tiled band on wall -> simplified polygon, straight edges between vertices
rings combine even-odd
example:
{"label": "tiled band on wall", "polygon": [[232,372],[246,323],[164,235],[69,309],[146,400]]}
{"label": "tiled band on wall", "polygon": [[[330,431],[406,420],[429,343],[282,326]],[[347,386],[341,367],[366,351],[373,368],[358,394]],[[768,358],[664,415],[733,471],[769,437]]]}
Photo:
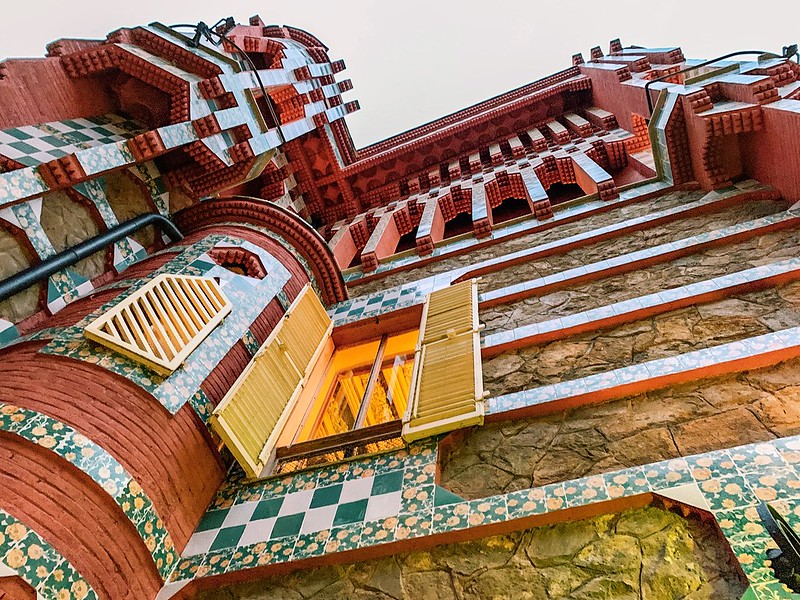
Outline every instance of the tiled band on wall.
{"label": "tiled band on wall", "polygon": [[561,254],[574,249],[629,234],[633,232],[648,229],[701,214],[721,210],[733,204],[768,199],[777,199],[778,195],[767,186],[756,186],[743,192],[737,188],[730,188],[709,192],[696,201],[628,219],[545,243],[485,260],[470,267],[461,269],[462,273],[455,281],[476,277],[521,263]]}
{"label": "tiled band on wall", "polygon": [[357,267],[344,273],[345,281],[354,286],[373,280],[395,270],[422,266],[431,262],[500,242],[509,240],[534,232],[552,228],[560,224],[573,221],[621,206],[646,200],[650,195],[664,191],[671,187],[671,183],[657,180],[649,180],[633,185],[625,190],[620,190],[620,198],[605,201],[593,199],[563,207],[554,207],[554,216],[544,221],[540,221],[534,217],[525,220],[499,226],[491,231],[487,238],[466,237],[450,241],[446,240],[435,247],[433,253],[423,257],[415,253],[407,255],[402,254],[379,264],[377,270],[366,274]]}
{"label": "tiled band on wall", "polygon": [[[593,264],[487,292],[481,295],[482,306],[508,302],[549,290],[604,277],[612,271],[616,273],[670,260],[678,256],[698,252],[711,245],[731,243],[780,228],[796,226],[800,221],[800,216],[785,211],[774,215],[665,244],[626,254]],[[428,293],[469,277],[496,271],[521,261],[562,254],[574,248],[597,241],[593,230],[474,264],[348,300],[331,307],[329,313],[337,326],[354,322],[422,303]],[[660,211],[608,226],[602,237],[615,235],[635,229],[647,229],[651,218],[657,220],[702,210],[708,210],[716,205],[723,206],[736,196],[741,200],[772,197],[772,192],[755,182],[747,181],[732,187],[710,193],[691,205]]]}
{"label": "tiled band on wall", "polygon": [[59,455],[92,478],[103,490],[111,496],[131,522],[150,551],[154,562],[161,576],[166,579],[178,557],[172,540],[151,500],[141,486],[114,457],[101,447],[78,432],[70,426],[44,414],[11,405],[0,403],[0,429],[9,433],[20,436]]}
{"label": "tiled band on wall", "polygon": [[[181,560],[170,578],[175,591],[191,580],[246,569],[304,560],[349,550],[375,548],[374,555],[380,555],[380,545],[427,537],[432,545],[448,540],[429,536],[473,530],[472,538],[482,536],[481,526],[505,524],[504,531],[537,525],[537,517],[548,512],[547,522],[552,522],[553,512],[582,508],[581,516],[618,510],[616,500],[655,493],[713,512],[752,585],[749,597],[766,600],[779,586],[764,561],[771,540],[755,517],[755,505],[763,499],[782,498],[781,508],[792,526],[800,522],[800,437],[793,437],[609,472],[560,483],[467,501],[435,484],[438,449],[435,439],[411,445],[408,449],[247,485],[234,478],[225,486],[192,540],[194,554]],[[394,513],[399,492],[400,500],[396,514],[376,518],[370,511],[370,499],[385,496]],[[390,550],[395,553],[411,547],[398,545]]]}
{"label": "tiled band on wall", "polygon": [[483,293],[480,297],[481,305],[489,307],[495,305],[519,300],[579,283],[601,279],[610,275],[632,271],[656,264],[668,262],[680,257],[690,255],[717,245],[729,244],[781,229],[796,227],[800,222],[800,217],[786,211],[774,214],[675,241],[628,253],[587,265],[570,269],[535,279]]}
{"label": "tiled band on wall", "polygon": [[17,575],[35,590],[38,598],[45,600],[97,600],[98,596],[89,584],[63,556],[51,546],[37,533],[4,511],[0,509],[0,578]]}
{"label": "tiled band on wall", "polygon": [[522,326],[516,328],[487,335],[482,340],[482,354],[484,358],[494,356],[510,349],[564,339],[570,336],[635,321],[650,316],[730,296],[734,294],[773,286],[795,280],[800,279],[800,258],[792,258],[690,284],[588,310],[563,317]]}
{"label": "tiled band on wall", "polygon": [[488,400],[487,420],[503,420],[513,418],[521,414],[540,414],[558,411],[588,403],[599,402],[661,388],[665,386],[705,377],[768,366],[800,355],[800,326],[678,355],[637,364],[585,377],[495,397]]}

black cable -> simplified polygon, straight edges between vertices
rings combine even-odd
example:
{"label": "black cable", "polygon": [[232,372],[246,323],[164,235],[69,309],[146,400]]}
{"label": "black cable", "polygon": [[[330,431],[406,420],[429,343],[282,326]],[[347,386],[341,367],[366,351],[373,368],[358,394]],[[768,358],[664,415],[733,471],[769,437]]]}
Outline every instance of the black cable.
{"label": "black cable", "polygon": [[[191,47],[196,48],[200,47],[200,38],[205,37],[209,42],[215,46],[219,46],[223,40],[230,44],[243,56],[254,73],[258,84],[264,98],[271,117],[275,125],[281,144],[282,145],[286,143],[276,111],[272,100],[266,90],[255,64],[247,53],[223,33],[218,32],[213,30],[221,25],[226,25],[228,30],[234,26],[234,21],[232,17],[228,17],[220,20],[211,28],[202,21],[195,25],[189,24],[180,24],[172,25],[171,28],[192,28],[196,30],[193,38],[186,43]],[[215,42],[211,36],[219,36],[219,41]]]}
{"label": "black cable", "polygon": [[790,59],[792,54],[798,55],[797,45],[783,46],[783,55],[777,55],[773,53],[760,50],[744,50],[729,53],[710,60],[704,61],[696,65],[692,65],[673,73],[669,73],[648,81],[645,83],[644,90],[648,106],[649,114],[648,119],[652,117],[653,109],[653,102],[649,92],[650,86],[655,83],[660,82],[670,77],[682,74],[695,69],[707,66],[720,61],[737,56],[746,55],[770,55],[779,58]]}

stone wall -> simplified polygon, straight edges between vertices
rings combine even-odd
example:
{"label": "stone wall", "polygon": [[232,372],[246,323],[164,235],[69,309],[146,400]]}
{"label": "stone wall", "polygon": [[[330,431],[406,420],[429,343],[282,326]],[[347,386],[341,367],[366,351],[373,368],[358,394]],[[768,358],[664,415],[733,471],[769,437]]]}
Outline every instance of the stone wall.
{"label": "stone wall", "polygon": [[[797,256],[797,249],[800,245],[800,230],[775,232],[730,245],[711,248],[699,253],[679,258],[671,262],[652,266],[594,281],[568,287],[546,294],[480,310],[480,319],[486,326],[486,333],[514,328],[519,326],[564,316],[640,296],[665,290]],[[508,285],[521,281],[513,277],[513,270],[505,270],[508,275]]]}
{"label": "stone wall", "polygon": [[[96,222],[100,217],[93,215],[88,207],[70,198],[64,191],[48,193],[43,197],[40,221],[43,229],[53,246],[56,252],[61,252],[99,234],[100,230]],[[106,250],[101,250],[82,260],[70,266],[70,269],[90,280],[99,276],[105,271],[106,261]]]}
{"label": "stone wall", "polygon": [[[610,257],[632,252],[678,240],[772,214],[781,211],[785,206],[785,202],[763,200],[736,204],[715,212],[680,219],[660,226],[642,230],[587,246],[577,248],[565,253],[517,265],[482,276],[481,291],[486,291],[601,261]],[[505,254],[511,251],[504,243],[500,252]],[[651,205],[648,210],[657,210]]]}
{"label": "stone wall", "polygon": [[[106,176],[106,192],[108,201],[118,220],[121,223],[141,214],[156,212],[153,206],[149,195],[143,187],[143,183],[137,183],[132,176],[124,171],[117,171]],[[156,239],[156,230],[152,225],[139,230],[132,237],[145,248],[152,246]]]}
{"label": "stone wall", "polygon": [[197,594],[197,600],[299,600],[305,599],[418,600],[554,599],[677,600],[723,600],[740,597],[744,590],[727,548],[716,528],[692,515],[688,519],[652,506],[580,521],[547,526],[460,544],[443,545],[428,551],[418,551],[351,565],[325,567]]}
{"label": "stone wall", "polygon": [[666,313],[613,328],[574,336],[539,346],[532,346],[499,355],[483,363],[485,386],[494,396],[587,376],[639,363],[689,352],[800,325],[800,283],[793,283],[784,287],[749,293]]}
{"label": "stone wall", "polygon": [[[5,229],[0,228],[0,280],[7,278],[30,266],[33,261],[32,251],[22,246],[14,236]],[[34,285],[6,300],[0,302],[0,318],[15,323],[32,314],[38,310],[39,295],[42,285]]]}
{"label": "stone wall", "polygon": [[792,435],[800,434],[800,358],[773,367],[694,382],[596,405],[589,405],[551,415],[489,424],[469,431],[443,463],[440,484],[465,498],[478,498],[658,461]]}

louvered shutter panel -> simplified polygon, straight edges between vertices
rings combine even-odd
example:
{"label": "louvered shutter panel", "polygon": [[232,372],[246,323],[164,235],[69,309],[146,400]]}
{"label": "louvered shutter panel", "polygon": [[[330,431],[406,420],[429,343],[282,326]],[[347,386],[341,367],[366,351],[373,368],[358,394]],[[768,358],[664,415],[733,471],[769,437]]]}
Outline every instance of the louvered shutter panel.
{"label": "louvered shutter panel", "polygon": [[323,306],[311,287],[307,285],[215,410],[211,418],[211,424],[249,477],[258,477],[272,460],[278,436],[295,400],[301,391],[308,375],[331,332],[332,323]]}
{"label": "louvered shutter panel", "polygon": [[161,274],[104,313],[85,327],[86,337],[146,365],[160,374],[167,375],[179,367],[189,354],[194,351],[231,310],[231,305],[215,280],[209,278],[170,274]]}
{"label": "louvered shutter panel", "polygon": [[480,338],[477,311],[477,280],[472,280],[430,294],[426,302],[412,380],[412,388],[409,408],[404,416],[403,439],[410,441],[465,427],[482,424],[484,417],[484,397],[480,349]]}
{"label": "louvered shutter panel", "polygon": [[423,313],[421,330],[419,338],[421,344],[425,344],[442,339],[450,333],[458,334],[478,329],[477,290],[477,279],[472,279],[429,294]]}

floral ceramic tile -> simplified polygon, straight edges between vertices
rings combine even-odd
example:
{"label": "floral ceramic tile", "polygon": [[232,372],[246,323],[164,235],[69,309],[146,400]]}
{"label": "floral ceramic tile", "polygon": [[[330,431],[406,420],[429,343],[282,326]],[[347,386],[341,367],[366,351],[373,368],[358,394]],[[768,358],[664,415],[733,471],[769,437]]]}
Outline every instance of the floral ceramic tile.
{"label": "floral ceramic tile", "polygon": [[484,499],[473,500],[469,502],[470,511],[468,519],[468,522],[471,527],[505,521],[508,517],[508,513],[505,496],[495,496]]}
{"label": "floral ceramic tile", "polygon": [[470,516],[470,503],[465,501],[458,503],[435,507],[432,517],[431,530],[432,533],[438,533],[468,528],[470,524],[469,520]]}
{"label": "floral ceramic tile", "polygon": [[567,507],[573,507],[602,501],[608,499],[608,494],[605,486],[605,482],[602,475],[596,475],[581,479],[563,483]]}
{"label": "floral ceramic tile", "polygon": [[699,483],[699,487],[710,507],[713,511],[724,510],[748,506],[753,502],[754,497],[752,491],[743,477],[739,475],[729,475],[713,479],[707,480]]}
{"label": "floral ceramic tile", "polygon": [[644,469],[644,474],[651,486],[654,490],[670,488],[687,483],[694,482],[685,459],[674,459],[648,465]]}
{"label": "floral ceramic tile", "polygon": [[607,494],[610,499],[619,498],[649,492],[652,488],[645,475],[645,469],[642,467],[633,467],[623,471],[605,474],[604,476]]}
{"label": "floral ceramic tile", "polygon": [[770,502],[780,499],[785,500],[800,497],[800,478],[792,468],[766,467],[756,472],[749,472],[744,475],[745,479],[759,501]]}
{"label": "floral ceramic tile", "polygon": [[701,482],[714,478],[733,474],[737,474],[736,464],[731,457],[726,451],[716,451],[697,456],[689,457],[686,460],[692,475],[696,481]]}
{"label": "floral ceramic tile", "polygon": [[402,514],[398,517],[398,522],[395,531],[395,540],[401,540],[430,535],[432,526],[432,515],[431,511],[427,510],[414,513]]}

